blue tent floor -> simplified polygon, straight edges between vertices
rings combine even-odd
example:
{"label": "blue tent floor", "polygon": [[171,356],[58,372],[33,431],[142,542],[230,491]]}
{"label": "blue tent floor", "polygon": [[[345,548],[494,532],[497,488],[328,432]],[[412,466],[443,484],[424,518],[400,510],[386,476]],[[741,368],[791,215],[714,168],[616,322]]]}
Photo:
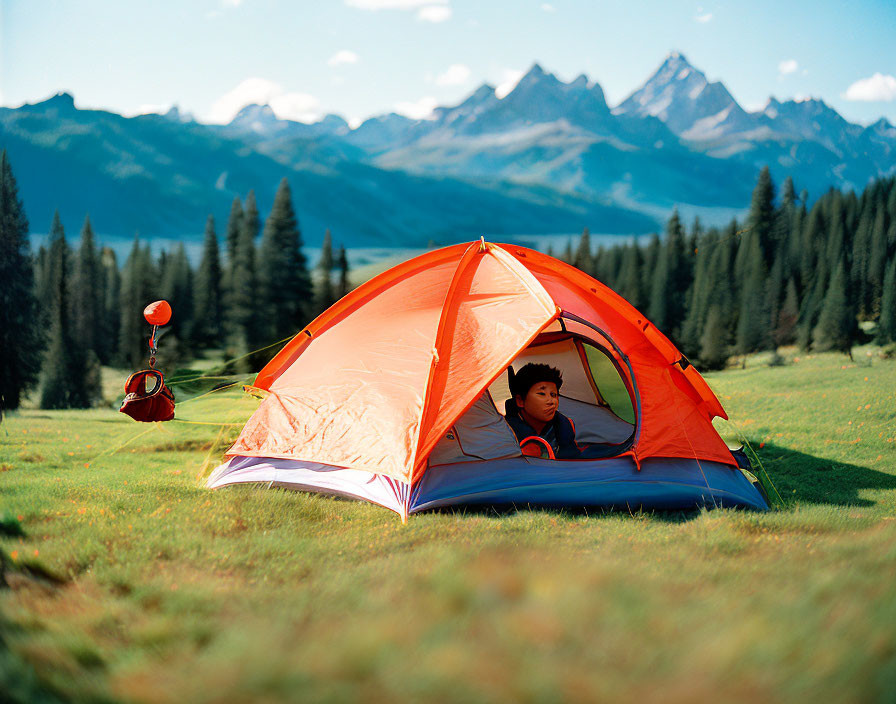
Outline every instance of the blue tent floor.
{"label": "blue tent floor", "polygon": [[234,457],[214,471],[207,481],[209,488],[250,483],[364,499],[387,507],[401,515],[452,506],[536,506],[586,509],[590,507],[657,510],[687,510],[702,507],[730,507],[766,510],[770,507],[760,492],[740,469],[726,464],[696,460],[651,458],[643,460],[639,469],[630,456],[593,460],[546,460],[517,456],[498,460],[481,460],[430,467],[413,488],[401,481],[368,471],[338,467],[305,461],[268,458]]}
{"label": "blue tent floor", "polygon": [[630,457],[595,460],[557,461],[515,457],[507,459],[460,463],[429,468],[412,492],[410,513],[453,505],[533,505],[551,507],[590,507],[669,510],[702,507],[730,507],[769,510],[766,500],[744,473],[735,467],[713,462],[681,459],[646,459],[639,470]]}

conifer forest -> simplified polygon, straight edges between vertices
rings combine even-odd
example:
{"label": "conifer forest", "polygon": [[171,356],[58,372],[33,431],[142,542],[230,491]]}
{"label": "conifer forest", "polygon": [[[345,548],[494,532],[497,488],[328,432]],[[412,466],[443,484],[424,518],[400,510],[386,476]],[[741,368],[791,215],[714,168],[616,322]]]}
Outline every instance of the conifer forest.
{"label": "conifer forest", "polygon": [[[351,289],[346,249],[334,249],[329,230],[325,236],[315,277],[302,251],[302,235],[286,178],[280,183],[272,209],[263,223],[252,190],[243,199],[235,198],[219,244],[220,227],[210,215],[205,223],[203,250],[198,266],[192,267],[183,245],[154,257],[148,243],[136,237],[126,259],[120,263],[112,250],[98,242],[87,214],[77,240],[67,237],[57,213],[46,245],[32,252],[27,219],[7,155],[3,151],[0,174],[0,411],[17,408],[31,390],[42,408],[85,408],[100,402],[100,366],[140,369],[148,353],[142,307],[160,297],[170,301],[174,317],[160,341],[160,353],[168,367],[183,366],[207,349],[225,349],[225,357],[243,360],[228,372],[256,371],[274,352],[256,352],[293,334]],[[896,342],[896,177],[873,182],[862,193],[830,191],[813,201],[788,178],[777,190],[766,167],[759,174],[746,219],[721,228],[684,223],[675,211],[667,222],[663,236],[654,233],[648,241],[593,249],[588,229],[559,256],[614,289],[645,314],[699,369],[720,369],[749,353],[793,345],[813,351],[836,350],[848,355],[854,344],[873,339],[884,345]]]}

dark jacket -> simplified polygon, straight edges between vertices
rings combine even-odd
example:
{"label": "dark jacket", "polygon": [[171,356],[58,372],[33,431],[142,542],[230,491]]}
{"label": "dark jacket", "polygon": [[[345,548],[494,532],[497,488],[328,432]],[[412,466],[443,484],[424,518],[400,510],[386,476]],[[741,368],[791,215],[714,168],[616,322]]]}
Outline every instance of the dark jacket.
{"label": "dark jacket", "polygon": [[518,442],[522,442],[525,438],[532,436],[538,436],[543,438],[552,446],[556,459],[576,459],[581,457],[581,451],[575,441],[575,429],[570,419],[557,411],[551,423],[546,425],[541,434],[537,433],[519,414],[519,410],[512,398],[505,403],[506,414],[505,418],[516,436]]}

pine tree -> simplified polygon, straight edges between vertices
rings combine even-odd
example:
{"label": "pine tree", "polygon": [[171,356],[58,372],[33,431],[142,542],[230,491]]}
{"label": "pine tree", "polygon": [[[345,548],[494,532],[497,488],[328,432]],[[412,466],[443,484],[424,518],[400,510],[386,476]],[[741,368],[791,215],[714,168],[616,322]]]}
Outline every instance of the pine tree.
{"label": "pine tree", "polygon": [[870,257],[873,221],[868,211],[864,210],[861,215],[853,238],[851,262],[848,272],[851,279],[851,285],[855,295],[855,302],[857,306],[857,312],[861,319],[868,319],[872,317],[873,295],[873,289],[870,277]]}
{"label": "pine tree", "polygon": [[804,296],[814,289],[818,272],[820,268],[827,270],[826,266],[821,266],[821,261],[827,262],[824,252],[827,223],[824,213],[824,205],[823,201],[817,201],[804,221],[804,227],[801,233],[801,242],[799,254],[799,265],[801,289]]}
{"label": "pine tree", "polygon": [[825,255],[829,270],[834,271],[838,262],[846,260],[846,231],[844,207],[844,200],[841,193],[832,190],[830,194],[830,214],[827,240],[825,250]]}
{"label": "pine tree", "polygon": [[243,225],[243,221],[245,216],[241,202],[239,197],[235,197],[232,203],[227,225],[226,234],[226,249],[228,265],[232,265],[240,231]]}
{"label": "pine tree", "polygon": [[644,304],[644,298],[641,287],[642,265],[640,248],[635,242],[624,247],[620,269],[618,288],[618,292],[635,307],[640,309]]}
{"label": "pine tree", "polygon": [[882,298],[876,340],[880,345],[896,342],[896,255],[890,261],[884,278]]}
{"label": "pine tree", "polygon": [[248,233],[248,237],[254,246],[255,240],[259,233],[261,228],[260,223],[260,217],[255,197],[254,190],[250,190],[247,195],[244,212],[243,227]]}
{"label": "pine tree", "polygon": [[872,315],[880,310],[883,291],[883,282],[888,252],[886,234],[886,218],[885,203],[881,201],[874,216],[868,264],[868,283],[870,290],[870,310]]}
{"label": "pine tree", "polygon": [[719,238],[710,231],[698,248],[697,257],[707,256],[708,260],[698,288],[696,277],[692,298],[696,308],[691,314],[696,318],[691,324],[695,326],[692,334],[698,335],[699,352],[695,355],[701,368],[716,369],[724,367],[731,353],[731,344],[737,313],[737,309],[731,284],[734,258],[735,234],[738,230],[737,222],[732,222]]}
{"label": "pine tree", "polygon": [[339,278],[338,297],[341,298],[348,294],[351,290],[351,284],[349,278],[349,265],[346,250],[344,246],[340,246],[339,253],[337,257],[337,266],[340,273]]}
{"label": "pine tree", "polygon": [[223,311],[221,291],[221,266],[214,217],[209,214],[206,224],[202,257],[195,277],[193,297],[194,304],[192,338],[194,344],[203,347],[211,345],[220,341],[222,330]]}
{"label": "pine tree", "polygon": [[47,409],[84,408],[91,406],[91,394],[86,385],[87,368],[85,350],[71,335],[69,275],[70,253],[57,211],[51,231],[52,238],[48,252],[48,268],[52,282],[49,345],[42,373],[40,408]]}
{"label": "pine tree", "polygon": [[786,291],[786,284],[784,268],[784,256],[779,252],[779,256],[775,259],[765,283],[765,304],[769,312],[768,329],[770,331],[772,347],[776,346],[774,342],[774,333],[778,325],[778,320]]}
{"label": "pine tree", "polygon": [[[849,191],[844,195],[842,192],[834,191],[843,198],[843,222],[845,230],[845,234],[851,233],[855,231],[858,223],[860,206],[857,195],[854,191]],[[849,243],[848,236],[845,244]],[[849,253],[848,248],[845,252]]]}
{"label": "pine tree", "polygon": [[[55,294],[54,284],[55,279],[48,247],[41,246],[35,271],[36,277],[35,291],[38,303],[40,325],[43,330],[48,330],[52,324],[53,301]],[[48,242],[58,237],[59,230],[63,227],[57,210],[51,223]]]}
{"label": "pine tree", "polygon": [[562,259],[565,263],[573,264],[574,260],[574,255],[573,251],[572,240],[568,238]]}
{"label": "pine tree", "polygon": [[814,278],[811,289],[801,302],[799,318],[797,328],[797,344],[804,350],[809,350],[812,346],[812,334],[818,321],[824,301],[830,276],[827,270],[827,263],[825,259],[821,259],[819,269]]}
{"label": "pine tree", "polygon": [[590,271],[584,272],[608,285],[612,284],[612,277],[610,273],[611,264],[607,255],[607,251],[603,246],[599,246],[592,256],[590,264]]}
{"label": "pine tree", "polygon": [[[238,349],[245,353],[259,345],[256,320],[259,314],[257,295],[257,285],[255,249],[254,239],[258,229],[257,210],[254,210],[254,217],[247,216],[242,223],[234,255],[232,297],[229,312],[230,325],[233,329]],[[254,208],[254,196],[251,191],[246,203]]]}
{"label": "pine tree", "polygon": [[658,234],[652,233],[647,244],[643,249],[643,255],[642,259],[643,263],[641,272],[642,276],[640,289],[643,295],[642,306],[644,310],[649,310],[651,300],[653,281],[656,271],[662,245],[661,241]]}
{"label": "pine tree", "polygon": [[709,308],[705,325],[700,339],[699,356],[700,365],[702,369],[711,370],[724,369],[729,357],[729,346],[728,342],[729,332],[724,322],[724,316],[723,312],[718,304],[713,303]]}
{"label": "pine tree", "polygon": [[619,281],[622,263],[622,249],[619,245],[605,248],[601,246],[598,250],[593,262],[592,267],[593,272],[591,275],[604,283],[614,290],[618,290]]}
{"label": "pine tree", "polygon": [[813,332],[813,348],[819,351],[834,350],[845,352],[851,356],[851,349],[857,329],[857,325],[855,313],[849,303],[850,298],[847,290],[848,282],[844,263],[841,259],[835,270],[816,326]]}
{"label": "pine tree", "polygon": [[334,261],[332,249],[332,242],[330,230],[328,228],[325,232],[320,259],[317,265],[319,285],[317,297],[316,313],[320,314],[332,305],[336,300],[331,278],[331,274],[334,267]]}
{"label": "pine tree", "polygon": [[657,327],[674,339],[679,335],[680,325],[684,318],[686,302],[686,293],[690,283],[691,273],[690,264],[685,255],[684,233],[677,210],[672,215],[667,225],[666,235],[653,278],[652,283],[648,316]]}
{"label": "pine tree", "polygon": [[64,228],[58,210],[54,214],[49,233],[47,248],[43,257],[41,277],[39,289],[39,300],[43,314],[42,321],[48,331],[54,323],[58,304],[60,275],[58,271],[60,267],[67,268],[69,263],[67,256],[60,256],[60,251],[55,251],[61,248],[67,255],[68,249]]}
{"label": "pine tree", "polygon": [[48,254],[46,246],[41,245],[33,257],[33,293],[35,298],[36,308],[36,313],[38,317],[38,325],[41,330],[46,330],[48,327],[48,313],[47,303],[51,298],[51,294],[52,288],[49,283],[47,270],[48,268]]}
{"label": "pine tree", "polygon": [[258,291],[258,249],[256,241],[261,230],[261,222],[254,190],[250,190],[247,195],[245,204],[241,243],[241,253],[242,263],[239,300],[235,305],[243,309],[242,315],[247,315],[242,326],[246,336],[247,342],[251,347],[257,347],[261,343],[263,332],[256,319],[261,309]]}
{"label": "pine tree", "polygon": [[121,317],[121,305],[120,301],[121,285],[121,275],[118,268],[115,252],[110,248],[104,247],[100,255],[103,295],[101,328],[102,332],[99,338],[99,350],[98,354],[102,363],[111,364],[118,356],[118,346]]}
{"label": "pine tree", "polygon": [[891,223],[896,224],[896,190],[891,183],[890,189],[887,198],[886,210]]}
{"label": "pine tree", "polygon": [[791,176],[787,176],[781,190],[781,202],[780,204],[782,208],[786,208],[795,207],[796,201],[796,195],[793,180]]}
{"label": "pine tree", "polygon": [[696,216],[693,223],[690,235],[687,240],[686,245],[686,250],[689,255],[696,255],[699,241],[703,238],[705,231],[699,216]]}
{"label": "pine tree", "polygon": [[134,367],[145,363],[148,354],[147,339],[147,327],[142,313],[146,305],[160,297],[149,246],[141,247],[139,236],[135,236],[131,251],[123,269],[120,293],[120,312],[118,359],[121,364],[128,367]]}
{"label": "pine tree", "polygon": [[75,340],[87,351],[98,353],[101,347],[99,337],[101,330],[103,288],[99,257],[94,241],[94,236],[89,215],[85,219],[81,232],[81,240],[76,260],[73,285],[70,297],[71,303],[72,328]]}
{"label": "pine tree", "polygon": [[708,267],[710,284],[707,300],[718,305],[721,324],[727,332],[726,344],[731,344],[739,312],[735,295],[731,284],[733,277],[732,273],[734,262],[736,243],[734,234],[737,230],[737,223],[732,223],[722,234],[715,247]]}
{"label": "pine tree", "polygon": [[786,245],[787,252],[786,269],[789,275],[793,279],[797,289],[798,297],[802,295],[804,288],[804,283],[802,279],[801,263],[803,240],[803,231],[808,218],[808,212],[804,205],[795,204],[793,218]]}
{"label": "pine tree", "polygon": [[790,257],[791,238],[796,219],[795,191],[792,179],[789,175],[785,180],[781,193],[780,204],[774,214],[774,219],[771,236],[772,240],[772,261],[781,260],[784,274],[791,267],[794,260]]}
{"label": "pine tree", "polygon": [[22,202],[18,196],[18,189],[6,151],[0,153],[0,367],[0,421],[4,411],[18,408],[23,394],[38,380],[43,340],[37,301],[34,295],[34,282],[28,234],[29,226]]}
{"label": "pine tree", "polygon": [[795,282],[792,278],[788,280],[782,305],[778,313],[775,327],[773,331],[773,342],[776,347],[794,344],[796,340],[796,334],[799,311],[798,299]]}
{"label": "pine tree", "polygon": [[[687,357],[697,357],[701,346],[701,340],[706,323],[710,301],[711,288],[714,277],[710,267],[718,242],[718,235],[714,230],[704,235],[694,248],[695,253],[695,264],[694,281],[689,292],[687,309],[685,318],[682,324],[680,339],[682,350]],[[721,316],[717,316],[721,325]]]}
{"label": "pine tree", "polygon": [[572,262],[575,267],[590,275],[595,275],[595,271],[591,246],[589,228],[585,227],[582,234]]}
{"label": "pine tree", "polygon": [[232,202],[226,230],[226,261],[223,267],[222,279],[220,285],[224,320],[229,321],[230,317],[229,310],[232,304],[234,271],[234,265],[237,255],[237,249],[239,236],[245,216],[240,198],[236,196]]}
{"label": "pine tree", "polygon": [[268,343],[285,338],[301,329],[308,321],[309,311],[313,303],[313,291],[305,257],[301,250],[302,241],[298,223],[293,208],[291,194],[287,180],[283,178],[279,186],[272,209],[266,221],[262,238],[257,270],[266,326],[264,330],[264,338]]}
{"label": "pine tree", "polygon": [[175,251],[167,257],[164,269],[160,273],[161,277],[159,293],[160,297],[168,301],[172,310],[172,315],[170,323],[170,331],[166,336],[177,339],[181,355],[184,355],[183,343],[188,342],[193,325],[193,274],[184,244],[182,242]]}
{"label": "pine tree", "polygon": [[764,273],[764,265],[759,237],[753,233],[740,246],[748,248],[745,261],[746,273],[742,290],[736,337],[736,350],[738,354],[745,355],[758,350],[768,349],[771,343],[769,319],[770,315],[765,296],[766,283]]}
{"label": "pine tree", "polygon": [[773,230],[775,217],[774,201],[775,193],[769,169],[766,165],[761,171],[752,195],[750,210],[747,222],[748,229],[755,234],[759,244],[766,269],[771,267],[774,254]]}

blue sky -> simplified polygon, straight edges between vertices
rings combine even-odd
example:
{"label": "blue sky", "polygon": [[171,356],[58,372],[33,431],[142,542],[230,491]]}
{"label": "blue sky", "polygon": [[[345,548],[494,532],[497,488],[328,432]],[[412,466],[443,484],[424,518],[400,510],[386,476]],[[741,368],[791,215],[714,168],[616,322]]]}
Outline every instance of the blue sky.
{"label": "blue sky", "polygon": [[647,79],[670,51],[678,50],[711,80],[722,80],[745,109],[759,109],[771,94],[779,99],[821,97],[852,122],[869,123],[883,117],[896,124],[896,2],[885,0],[842,2],[833,0],[726,2],[539,0],[197,0],[143,2],[98,0],[0,0],[0,104],[13,107],[45,98],[63,89],[72,93],[79,108],[106,108],[129,115],[164,110],[175,103],[201,121],[226,122],[247,102],[269,102],[281,117],[310,121],[332,111],[355,123],[369,116],[394,111],[421,116],[435,104],[456,104],[485,81],[507,90],[535,61],[567,82],[582,72],[602,86],[611,105],[617,104]]}

